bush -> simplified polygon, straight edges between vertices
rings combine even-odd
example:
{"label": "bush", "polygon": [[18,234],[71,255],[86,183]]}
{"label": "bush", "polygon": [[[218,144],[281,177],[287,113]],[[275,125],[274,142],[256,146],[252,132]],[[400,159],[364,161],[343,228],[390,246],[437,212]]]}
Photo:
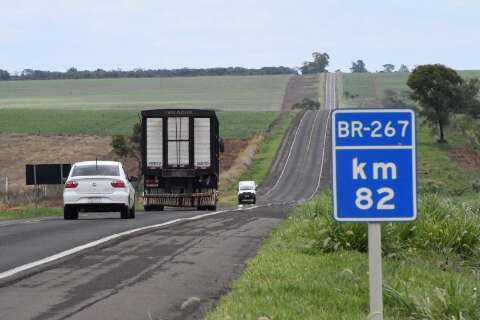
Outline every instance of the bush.
{"label": "bush", "polygon": [[301,103],[296,103],[291,107],[294,109],[311,109],[315,110],[316,109],[320,109],[320,102],[316,101],[313,100],[308,98],[304,98]]}
{"label": "bush", "polygon": [[[457,255],[464,259],[480,256],[480,204],[459,203],[449,198],[444,198],[434,195],[424,195],[419,199],[419,219],[414,223],[406,223],[384,224],[382,228],[382,252],[388,257],[394,257],[404,249],[415,250],[423,250],[444,255]],[[314,253],[324,253],[345,250],[355,250],[361,252],[366,252],[368,248],[367,223],[338,223],[333,219],[330,194],[324,192],[312,205],[304,208],[309,213],[302,215],[309,218],[314,226],[310,233],[313,238],[313,245],[311,249]]]}

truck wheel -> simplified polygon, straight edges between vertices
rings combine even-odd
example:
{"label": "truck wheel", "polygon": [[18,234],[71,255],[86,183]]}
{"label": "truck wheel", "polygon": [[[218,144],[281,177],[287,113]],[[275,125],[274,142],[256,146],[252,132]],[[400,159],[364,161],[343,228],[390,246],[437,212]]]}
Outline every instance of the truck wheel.
{"label": "truck wheel", "polygon": [[152,211],[152,209],[150,205],[144,205],[144,210],[145,212]]}
{"label": "truck wheel", "polygon": [[128,207],[129,206],[123,206],[120,211],[121,217],[121,219],[128,219],[130,215],[130,211]]}
{"label": "truck wheel", "polygon": [[78,219],[78,211],[76,208],[69,206],[64,206],[64,219],[67,220],[74,220]]}
{"label": "truck wheel", "polygon": [[164,207],[165,206],[162,205],[158,206],[158,211],[164,211]]}
{"label": "truck wheel", "polygon": [[207,210],[213,211],[216,211],[217,210],[217,206],[215,205],[211,206],[209,206],[208,205]]}

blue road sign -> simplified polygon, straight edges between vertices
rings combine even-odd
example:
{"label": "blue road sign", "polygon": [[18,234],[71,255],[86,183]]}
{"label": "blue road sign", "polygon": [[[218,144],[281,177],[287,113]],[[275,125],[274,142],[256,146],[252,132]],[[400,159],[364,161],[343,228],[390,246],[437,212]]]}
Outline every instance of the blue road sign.
{"label": "blue road sign", "polygon": [[416,182],[416,157],[415,114],[411,109],[345,109],[334,111],[332,115],[333,200],[335,219],[339,221],[364,222],[378,222],[411,221],[415,220],[417,215]]}

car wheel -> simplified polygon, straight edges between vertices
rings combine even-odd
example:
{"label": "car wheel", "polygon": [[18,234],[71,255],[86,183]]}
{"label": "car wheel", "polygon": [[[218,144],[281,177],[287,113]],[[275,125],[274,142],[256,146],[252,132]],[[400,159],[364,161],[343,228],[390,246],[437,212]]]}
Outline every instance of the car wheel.
{"label": "car wheel", "polygon": [[130,215],[130,210],[128,206],[123,206],[121,209],[120,213],[121,215],[121,219],[128,219]]}
{"label": "car wheel", "polygon": [[64,219],[67,220],[74,220],[78,219],[78,210],[74,207],[68,206],[64,206]]}
{"label": "car wheel", "polygon": [[129,214],[129,218],[132,219],[136,218],[135,217],[135,212],[136,214],[135,210],[135,206],[133,206],[130,210]]}

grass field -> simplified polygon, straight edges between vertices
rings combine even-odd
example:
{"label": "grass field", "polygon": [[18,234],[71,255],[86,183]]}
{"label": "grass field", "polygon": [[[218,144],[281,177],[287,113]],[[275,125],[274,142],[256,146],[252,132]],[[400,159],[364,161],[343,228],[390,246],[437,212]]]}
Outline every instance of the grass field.
{"label": "grass field", "polygon": [[[340,107],[369,106],[377,106],[382,103],[382,99],[385,99],[385,90],[391,90],[399,92],[409,89],[406,83],[410,74],[408,73],[342,73],[342,84],[336,87],[340,87],[343,89],[338,91],[340,103]],[[460,75],[466,79],[476,77],[480,77],[480,71],[476,70],[470,71],[459,71]]]}
{"label": "grass field", "polygon": [[148,108],[165,107],[179,108],[183,107],[204,108],[231,111],[278,111],[281,107],[283,97],[289,75],[276,75],[272,76],[231,76],[128,79],[46,80],[42,81],[0,81],[0,108],[54,109],[73,110],[139,110]]}
{"label": "grass field", "polygon": [[[43,135],[94,135],[107,136],[115,134],[130,134],[132,125],[139,120],[137,111],[117,111],[107,110],[101,111],[83,110],[41,110],[19,109],[0,109],[0,133],[13,133]],[[227,138],[247,138],[256,133],[265,131],[276,117],[278,113],[273,111],[263,112],[230,111],[230,112],[217,112],[220,123],[220,132],[222,137]]]}

